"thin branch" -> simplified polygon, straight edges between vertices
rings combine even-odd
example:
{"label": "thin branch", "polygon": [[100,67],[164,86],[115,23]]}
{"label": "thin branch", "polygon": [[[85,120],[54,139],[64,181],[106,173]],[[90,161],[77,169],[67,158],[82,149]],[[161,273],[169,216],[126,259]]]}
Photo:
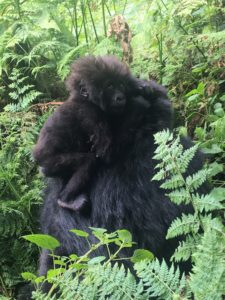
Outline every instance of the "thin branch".
{"label": "thin branch", "polygon": [[85,8],[83,0],[81,2],[81,7],[82,15],[84,30],[86,42],[88,45],[88,37],[87,30],[85,22],[86,21],[85,14]]}
{"label": "thin branch", "polygon": [[75,29],[76,35],[77,47],[79,44],[79,39],[78,26],[77,11],[77,0],[74,2],[74,11],[75,25]]}
{"label": "thin branch", "polygon": [[104,30],[105,38],[107,35],[106,25],[105,14],[105,6],[104,8],[105,4],[105,0],[101,0],[102,12],[103,22]]}
{"label": "thin branch", "polygon": [[124,6],[122,14],[124,15],[125,9],[127,4],[127,0],[126,0]]}
{"label": "thin branch", "polygon": [[99,43],[99,39],[97,33],[94,21],[90,7],[90,5],[89,0],[87,0],[87,4],[89,12],[91,19],[92,24],[95,34],[95,38],[96,36],[97,43]]}
{"label": "thin branch", "polygon": [[[176,19],[172,14],[173,21],[174,19],[175,24],[177,24],[180,29],[184,31],[183,32],[187,35],[189,35],[188,31],[183,27],[183,24],[182,26],[180,19],[178,22]],[[192,38],[191,40],[193,44],[196,48],[201,54],[206,61],[207,61],[207,57],[205,55],[203,51]],[[168,8],[164,1],[165,0],[161,0],[161,2],[168,12]]]}
{"label": "thin branch", "polygon": [[105,1],[105,5],[109,15],[111,18],[112,15],[106,2]]}

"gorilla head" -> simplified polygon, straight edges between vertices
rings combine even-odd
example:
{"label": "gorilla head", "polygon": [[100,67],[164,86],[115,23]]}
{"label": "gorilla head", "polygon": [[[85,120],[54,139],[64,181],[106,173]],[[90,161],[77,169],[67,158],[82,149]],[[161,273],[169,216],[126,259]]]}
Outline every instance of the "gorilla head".
{"label": "gorilla head", "polygon": [[127,66],[121,62],[114,56],[103,56],[101,57],[87,56],[76,61],[71,68],[71,73],[66,83],[68,89],[71,95],[78,93],[101,108],[105,112],[111,114],[123,112],[127,104],[128,100],[132,95],[131,88],[135,88],[131,74]]}

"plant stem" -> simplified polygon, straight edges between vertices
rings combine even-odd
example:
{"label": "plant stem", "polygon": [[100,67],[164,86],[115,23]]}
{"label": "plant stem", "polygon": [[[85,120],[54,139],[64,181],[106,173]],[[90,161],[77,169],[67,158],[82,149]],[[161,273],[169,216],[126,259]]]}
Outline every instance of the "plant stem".
{"label": "plant stem", "polygon": [[164,69],[163,60],[163,37],[161,32],[159,37],[159,35],[156,35],[156,36],[158,43],[159,54],[160,68],[160,82],[162,85],[163,73],[163,67]]}
{"label": "plant stem", "polygon": [[106,2],[105,4],[106,8],[110,17],[112,16],[112,15]]}
{"label": "plant stem", "polygon": [[124,15],[125,9],[127,4],[127,0],[126,0],[124,4],[123,10],[122,14]]}
{"label": "plant stem", "polygon": [[105,4],[105,0],[101,0],[102,11],[103,23],[105,38],[107,35],[106,25],[105,14],[105,6],[104,8]]}
{"label": "plant stem", "polygon": [[75,27],[76,41],[78,47],[79,44],[79,40],[78,27],[77,12],[77,0],[74,2],[74,15],[75,23]]}
{"label": "plant stem", "polygon": [[87,4],[89,12],[91,19],[92,24],[95,34],[95,38],[96,36],[97,43],[99,43],[99,39],[97,33],[94,21],[90,7],[90,5],[89,0],[87,0]]}
{"label": "plant stem", "polygon": [[81,2],[81,7],[82,15],[84,30],[86,42],[88,45],[88,36],[87,32],[86,23],[85,23],[86,21],[85,8],[83,0]]}

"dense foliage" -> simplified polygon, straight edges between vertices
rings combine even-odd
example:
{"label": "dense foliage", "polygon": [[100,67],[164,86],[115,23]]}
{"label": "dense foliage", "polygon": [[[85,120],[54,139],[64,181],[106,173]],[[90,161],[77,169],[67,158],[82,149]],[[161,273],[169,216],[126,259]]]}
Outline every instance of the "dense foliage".
{"label": "dense foliage", "polygon": [[[34,247],[19,238],[23,235],[39,231],[36,219],[42,199],[41,192],[43,184],[37,169],[32,160],[31,151],[41,126],[46,118],[53,101],[61,101],[65,99],[66,93],[63,82],[69,71],[70,62],[84,54],[115,54],[128,63],[135,74],[143,78],[153,78],[167,86],[175,108],[175,123],[181,133],[187,133],[200,143],[201,148],[207,153],[212,183],[219,188],[209,197],[199,198],[194,194],[188,198],[184,186],[180,186],[180,195],[176,190],[170,192],[172,202],[191,201],[197,212],[204,215],[204,219],[196,221],[196,216],[183,216],[182,220],[174,220],[167,237],[181,234],[176,228],[182,228],[187,235],[186,241],[180,245],[173,259],[182,260],[192,256],[195,264],[190,280],[190,289],[195,292],[196,299],[220,299],[220,277],[224,276],[224,270],[219,268],[224,251],[221,236],[221,223],[218,218],[211,217],[211,210],[220,210],[224,197],[225,119],[224,103],[225,99],[225,8],[223,0],[153,0],[149,1],[139,0],[122,1],[110,0],[42,1],[0,0],[0,226],[0,294],[9,298],[14,295],[15,289],[22,280],[21,271],[35,271],[38,253]],[[185,222],[192,219],[196,227],[185,227]],[[208,292],[211,298],[203,298],[201,288]],[[195,232],[197,227],[204,231],[201,237]],[[198,176],[192,180],[187,184],[198,184]],[[218,294],[210,295],[210,288],[218,290]],[[200,178],[204,179],[208,171],[202,171]],[[207,266],[215,264],[207,273]],[[206,284],[202,286],[204,279]]]}
{"label": "dense foliage", "polygon": [[[221,299],[225,292],[225,267],[224,260],[225,228],[217,211],[223,209],[221,194],[225,189],[217,188],[213,189],[211,193],[203,196],[198,194],[198,190],[207,179],[209,173],[209,169],[203,169],[185,178],[185,173],[191,160],[197,151],[196,145],[185,151],[179,141],[179,137],[175,139],[170,132],[166,131],[156,134],[155,139],[157,146],[154,158],[159,161],[156,167],[158,171],[152,180],[162,181],[161,187],[167,190],[169,198],[176,204],[192,203],[194,210],[193,214],[183,215],[172,222],[166,238],[172,238],[178,236],[185,236],[185,240],[181,242],[172,258],[175,262],[180,261],[187,261],[190,257],[194,265],[190,276],[185,278],[185,274],[180,274],[179,268],[174,268],[173,262],[169,268],[165,261],[159,262],[149,251],[141,249],[135,250],[134,255],[130,258],[133,263],[136,274],[139,279],[136,283],[134,276],[122,266],[111,262],[119,260],[117,255],[123,248],[132,247],[132,236],[127,230],[119,230],[109,234],[103,229],[92,228],[92,233],[97,239],[96,244],[90,245],[88,238],[89,234],[79,230],[70,230],[75,234],[87,239],[91,249],[82,256],[71,255],[69,259],[55,257],[54,269],[48,271],[47,277],[38,277],[29,273],[23,273],[24,278],[31,280],[37,285],[37,289],[32,298],[37,300],[46,299],[53,300],[56,289],[61,291],[60,299],[70,300],[75,299],[116,299],[136,299],[145,300],[155,297],[165,300],[180,299]],[[38,234],[25,236],[24,238],[54,253],[54,250],[60,243],[52,237]],[[106,246],[108,251],[108,257],[102,256],[91,258],[91,253],[101,246]],[[45,297],[39,288],[46,280],[54,285]],[[110,243],[114,243],[119,247],[112,253],[110,249]]]}

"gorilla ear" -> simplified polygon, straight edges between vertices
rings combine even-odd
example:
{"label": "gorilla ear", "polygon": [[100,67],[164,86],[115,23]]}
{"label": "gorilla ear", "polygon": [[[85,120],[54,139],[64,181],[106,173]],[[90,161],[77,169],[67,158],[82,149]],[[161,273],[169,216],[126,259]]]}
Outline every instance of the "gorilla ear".
{"label": "gorilla ear", "polygon": [[84,80],[81,80],[79,84],[79,89],[80,95],[86,98],[89,96],[88,92],[85,85]]}

